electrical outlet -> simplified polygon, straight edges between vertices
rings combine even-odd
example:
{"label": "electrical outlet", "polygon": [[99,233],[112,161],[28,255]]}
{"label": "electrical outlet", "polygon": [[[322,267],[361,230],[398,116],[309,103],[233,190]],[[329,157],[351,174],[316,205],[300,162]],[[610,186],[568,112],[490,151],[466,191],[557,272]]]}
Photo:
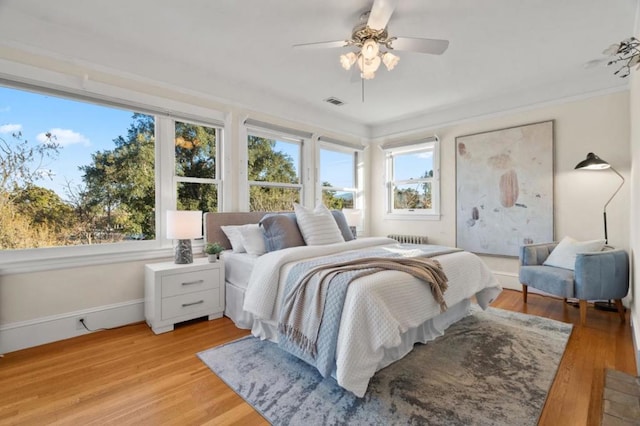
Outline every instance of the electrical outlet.
{"label": "electrical outlet", "polygon": [[76,330],[85,330],[85,328],[82,322],[84,321],[86,325],[86,317],[78,317],[76,321]]}

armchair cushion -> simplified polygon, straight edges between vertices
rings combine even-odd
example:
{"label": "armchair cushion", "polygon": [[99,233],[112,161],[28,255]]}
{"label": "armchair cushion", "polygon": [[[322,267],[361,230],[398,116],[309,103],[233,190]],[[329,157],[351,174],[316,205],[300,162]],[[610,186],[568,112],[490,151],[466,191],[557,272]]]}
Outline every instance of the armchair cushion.
{"label": "armchair cushion", "polygon": [[524,284],[548,293],[560,296],[564,298],[570,298],[574,297],[574,275],[573,271],[567,269],[538,265],[521,266],[519,273],[519,281]]}
{"label": "armchair cushion", "polygon": [[578,253],[593,252],[600,252],[604,248],[605,240],[593,240],[580,242],[570,237],[564,237],[556,247],[551,252],[547,258],[543,263],[543,265],[556,267],[574,270],[575,266],[576,256]]}

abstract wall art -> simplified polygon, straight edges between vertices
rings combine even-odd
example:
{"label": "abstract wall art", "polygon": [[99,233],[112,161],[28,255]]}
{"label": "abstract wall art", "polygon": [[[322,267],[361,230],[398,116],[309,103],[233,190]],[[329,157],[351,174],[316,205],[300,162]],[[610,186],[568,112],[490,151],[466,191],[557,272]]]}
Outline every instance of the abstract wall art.
{"label": "abstract wall art", "polygon": [[509,256],[518,256],[519,247],[524,244],[553,241],[553,120],[486,132],[456,137],[456,245],[474,253]]}

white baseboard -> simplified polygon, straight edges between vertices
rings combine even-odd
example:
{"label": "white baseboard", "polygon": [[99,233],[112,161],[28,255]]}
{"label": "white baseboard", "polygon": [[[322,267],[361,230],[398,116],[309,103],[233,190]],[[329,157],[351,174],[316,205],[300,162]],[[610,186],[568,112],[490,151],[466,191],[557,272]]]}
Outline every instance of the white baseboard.
{"label": "white baseboard", "polygon": [[522,289],[521,283],[519,282],[518,273],[507,272],[501,271],[492,271],[498,280],[500,284],[504,289],[519,290],[521,291]]}
{"label": "white baseboard", "polygon": [[0,354],[3,354],[60,340],[71,338],[90,333],[85,328],[78,329],[77,324],[79,318],[83,317],[88,328],[95,330],[120,326],[144,320],[144,299],[138,299],[111,305],[104,306],[25,321],[7,324],[0,326]]}
{"label": "white baseboard", "polygon": [[636,363],[636,374],[640,374],[640,350],[638,345],[640,344],[640,322],[636,318],[636,313],[634,310],[632,305],[630,314],[630,318],[632,330],[632,335],[633,345]]}

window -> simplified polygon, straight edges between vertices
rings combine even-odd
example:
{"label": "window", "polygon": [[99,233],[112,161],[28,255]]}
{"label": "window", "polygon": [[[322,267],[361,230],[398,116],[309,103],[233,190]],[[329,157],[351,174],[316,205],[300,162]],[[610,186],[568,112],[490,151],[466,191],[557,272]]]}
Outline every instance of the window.
{"label": "window", "polygon": [[200,210],[206,212],[214,212],[218,210],[218,196],[219,190],[218,169],[216,159],[219,158],[218,151],[220,136],[222,129],[213,127],[176,121],[175,126],[175,171],[174,180],[176,187],[177,210]]}
{"label": "window", "polygon": [[322,144],[319,149],[319,168],[320,172],[319,181],[320,188],[322,192],[322,202],[330,209],[354,208],[357,192],[357,186],[356,167],[358,159],[358,151],[333,145],[326,144]]}
{"label": "window", "polygon": [[220,203],[221,172],[218,161],[222,135],[222,113],[207,111],[209,118],[189,114],[190,106],[182,103],[185,112],[179,120],[143,106],[129,109],[126,104],[17,83],[16,88],[0,87],[0,265],[4,271],[42,270],[91,263],[148,258],[159,255],[154,251],[168,249],[173,244],[158,230],[165,229],[166,211],[174,209],[216,211]]}
{"label": "window", "polygon": [[435,215],[439,214],[438,154],[438,141],[433,142],[426,142],[400,146],[382,146],[386,153],[387,184],[388,192],[387,200],[388,204],[387,209],[388,213],[411,214],[424,214]]}
{"label": "window", "polygon": [[250,211],[292,211],[294,202],[300,203],[302,198],[301,169],[301,152],[303,140],[278,136],[274,136],[264,133],[252,131],[248,134],[248,165],[249,205]]}
{"label": "window", "polygon": [[155,202],[155,120],[154,116],[112,107],[4,87],[0,88],[0,249],[5,250],[102,244],[141,240],[152,240],[156,239]]}

